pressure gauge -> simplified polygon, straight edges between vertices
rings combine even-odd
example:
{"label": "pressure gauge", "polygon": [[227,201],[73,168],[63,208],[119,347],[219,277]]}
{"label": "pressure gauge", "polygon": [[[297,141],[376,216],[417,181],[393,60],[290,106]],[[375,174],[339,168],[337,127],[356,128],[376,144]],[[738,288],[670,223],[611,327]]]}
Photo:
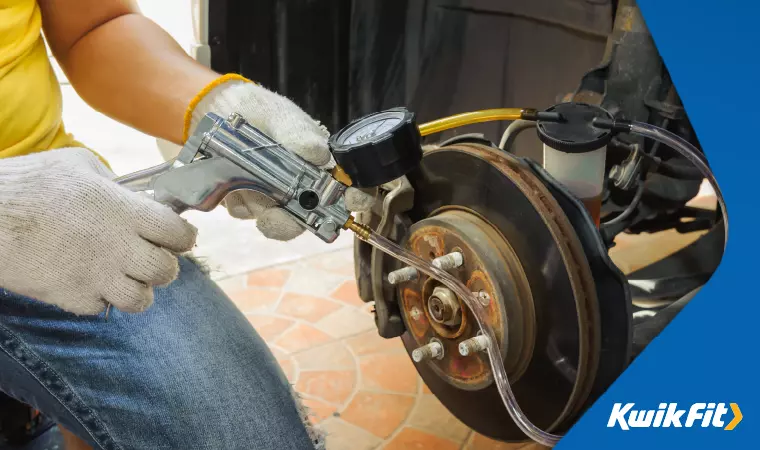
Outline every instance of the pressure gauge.
{"label": "pressure gauge", "polygon": [[416,124],[414,114],[403,108],[395,108],[369,115],[354,121],[330,138],[329,143],[333,155],[337,163],[349,176],[356,187],[375,187],[393,180],[406,174],[419,164],[422,155],[420,134]]}

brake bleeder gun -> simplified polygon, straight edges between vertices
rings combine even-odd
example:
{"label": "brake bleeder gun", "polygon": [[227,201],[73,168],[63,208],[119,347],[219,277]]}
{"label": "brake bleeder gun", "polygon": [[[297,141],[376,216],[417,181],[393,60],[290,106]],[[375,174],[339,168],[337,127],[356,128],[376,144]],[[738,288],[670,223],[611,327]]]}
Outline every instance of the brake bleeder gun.
{"label": "brake bleeder gun", "polygon": [[273,199],[307,229],[327,243],[334,242],[342,229],[362,230],[346,208],[343,195],[348,186],[375,187],[404,175],[418,164],[421,158],[420,133],[415,123],[413,114],[401,107],[366,116],[354,122],[329,139],[329,146],[337,164],[331,172],[321,170],[290,151],[247,122],[237,113],[226,118],[210,113],[203,118],[176,158],[160,165],[117,178],[116,182],[134,191],[152,193],[153,199],[172,208],[178,214],[190,209],[211,211],[232,191],[245,189],[257,191]]}
{"label": "brake bleeder gun", "polygon": [[210,212],[231,192],[245,189],[257,191],[273,199],[307,229],[325,242],[333,242],[339,235],[341,229],[350,229],[362,236],[368,232],[368,227],[355,222],[345,205],[343,195],[347,187],[372,188],[402,177],[418,166],[422,158],[421,137],[468,124],[496,120],[558,120],[552,113],[541,112],[534,109],[502,108],[465,113],[440,119],[417,126],[414,114],[404,108],[392,108],[357,119],[329,138],[328,145],[337,165],[329,172],[322,170],[304,160],[246,122],[240,114],[232,114],[227,119],[210,112],[203,118],[176,158],[160,165],[117,178],[116,182],[134,191],[152,192],[154,200],[169,206],[178,214],[190,209]]}

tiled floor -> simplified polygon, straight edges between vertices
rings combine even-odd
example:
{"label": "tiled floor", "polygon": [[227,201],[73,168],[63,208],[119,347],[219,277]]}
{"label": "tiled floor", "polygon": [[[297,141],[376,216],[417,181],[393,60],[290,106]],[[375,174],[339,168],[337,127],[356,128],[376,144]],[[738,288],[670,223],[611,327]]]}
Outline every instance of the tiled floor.
{"label": "tiled floor", "polygon": [[313,420],[328,432],[328,450],[367,450],[377,448],[399,450],[436,449],[495,450],[539,448],[533,445],[496,443],[474,433],[450,414],[424,386],[399,339],[385,340],[377,335],[370,311],[371,306],[359,300],[353,276],[352,252],[347,248],[337,251],[223,280],[219,283],[235,302],[270,346],[288,377],[313,413]]}

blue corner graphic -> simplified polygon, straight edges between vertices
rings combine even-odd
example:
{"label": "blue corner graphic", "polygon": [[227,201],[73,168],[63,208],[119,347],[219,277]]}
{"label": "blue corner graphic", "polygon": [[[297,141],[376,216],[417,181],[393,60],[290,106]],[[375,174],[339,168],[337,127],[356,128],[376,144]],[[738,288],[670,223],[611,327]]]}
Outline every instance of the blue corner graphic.
{"label": "blue corner graphic", "polygon": [[[760,379],[758,372],[758,343],[760,339],[760,298],[754,282],[760,281],[760,229],[758,225],[760,165],[760,141],[756,135],[760,127],[760,1],[639,0],[638,4],[677,89],[726,199],[729,218],[729,242],[720,267],[707,285],[566,435],[557,448],[648,449],[717,449],[752,448],[758,445],[753,438],[760,413],[758,406]],[[617,402],[620,409],[633,402],[629,410],[645,411],[639,416],[646,426],[646,409],[655,411],[650,415],[654,426],[658,410],[663,409],[661,426],[638,427],[625,430],[617,420],[609,427]],[[674,402],[676,410],[686,410],[678,417],[680,426],[663,426],[667,411]],[[712,419],[719,403],[726,411],[716,422]],[[696,409],[689,428],[686,423],[692,407]],[[732,402],[740,412],[738,420]],[[703,420],[708,410],[711,418]]]}

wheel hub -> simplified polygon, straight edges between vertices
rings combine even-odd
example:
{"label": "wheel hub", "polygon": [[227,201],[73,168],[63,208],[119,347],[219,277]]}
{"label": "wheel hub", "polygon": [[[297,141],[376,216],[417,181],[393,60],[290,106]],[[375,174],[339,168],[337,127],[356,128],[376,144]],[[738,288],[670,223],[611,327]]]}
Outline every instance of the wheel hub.
{"label": "wheel hub", "polygon": [[[463,254],[463,264],[449,271],[465,283],[470,290],[491,299],[486,307],[490,324],[495,328],[510,379],[518,379],[530,361],[535,338],[535,314],[529,285],[513,250],[491,225],[471,211],[449,208],[419,222],[412,227],[408,245],[414,253],[430,260],[455,252]],[[407,283],[402,292],[403,314],[409,330],[418,344],[422,346],[434,338],[440,339],[444,348],[444,357],[432,363],[437,373],[451,384],[461,389],[480,389],[491,383],[492,377],[486,353],[461,356],[458,350],[460,343],[475,336],[479,330],[466,307],[454,293],[430,277],[422,276],[413,283]],[[511,318],[508,336],[504,335],[505,323]],[[423,316],[416,311],[426,311]]]}

